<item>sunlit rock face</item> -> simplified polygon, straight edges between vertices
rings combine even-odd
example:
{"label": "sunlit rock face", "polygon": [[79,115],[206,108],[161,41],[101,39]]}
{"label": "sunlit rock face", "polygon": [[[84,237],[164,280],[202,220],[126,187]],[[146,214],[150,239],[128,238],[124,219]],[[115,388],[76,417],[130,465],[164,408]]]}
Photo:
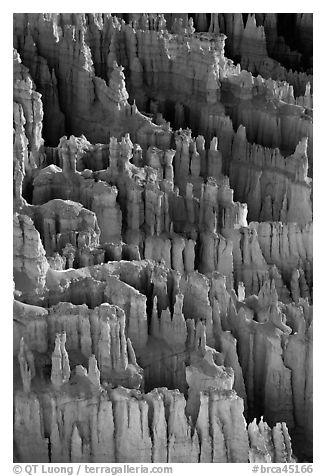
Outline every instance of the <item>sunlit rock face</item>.
{"label": "sunlit rock face", "polygon": [[13,262],[14,460],[19,463],[117,462],[268,463],[312,461],[313,217],[312,196],[313,140],[312,14],[167,14],[76,14],[14,13],[13,92]]}

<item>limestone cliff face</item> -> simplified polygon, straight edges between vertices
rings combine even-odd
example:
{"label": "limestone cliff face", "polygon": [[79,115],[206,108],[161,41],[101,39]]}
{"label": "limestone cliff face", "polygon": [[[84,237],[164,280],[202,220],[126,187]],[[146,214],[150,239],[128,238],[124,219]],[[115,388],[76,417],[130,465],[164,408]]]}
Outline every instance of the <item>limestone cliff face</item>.
{"label": "limestone cliff face", "polygon": [[94,352],[97,357],[102,378],[109,381],[114,385],[122,385],[133,388],[139,388],[142,384],[142,369],[138,366],[132,344],[129,338],[126,338],[125,321],[125,315],[123,311],[117,307],[103,304],[91,314],[91,333],[93,337],[93,344]]}
{"label": "limestone cliff face", "polygon": [[147,339],[147,325],[146,302],[146,297],[127,284],[112,276],[107,278],[107,285],[105,289],[104,294],[108,301],[121,307],[125,311],[127,319],[127,325],[128,333],[137,350],[142,348],[146,345]]}
{"label": "limestone cliff face", "polygon": [[13,222],[14,232],[14,243],[13,250],[14,268],[16,288],[22,291],[28,291],[42,289],[45,285],[47,271],[49,267],[39,233],[35,228],[31,219],[27,215],[14,214]]}
{"label": "limestone cliff face", "polygon": [[[200,40],[195,33],[187,28],[176,29],[176,34],[169,34],[165,27],[150,29],[145,21],[144,30],[134,29],[131,25],[114,20],[110,15],[100,15],[96,19],[93,14],[76,16],[72,30],[68,27],[70,19],[61,15],[17,15],[14,43],[26,49],[32,41],[38,45],[37,53],[46,59],[50,68],[54,68],[56,77],[60,83],[59,98],[63,105],[67,124],[71,125],[77,135],[84,132],[94,141],[104,140],[108,133],[118,136],[121,128],[126,132],[125,123],[128,116],[131,126],[133,139],[150,125],[145,118],[126,103],[125,78],[121,66],[131,72],[129,89],[142,109],[146,102],[146,97],[151,88],[159,89],[166,96],[174,94],[176,101],[176,127],[184,126],[178,108],[182,111],[184,103],[192,110],[191,118],[198,116],[199,120],[191,119],[191,128],[209,138],[210,134],[219,132],[221,125],[219,117],[224,108],[220,101],[221,84],[234,87],[234,78],[238,76],[241,84],[240,71],[224,58],[225,35],[220,34]],[[250,63],[264,69],[267,57],[262,25],[257,27],[255,17],[249,17],[243,33],[239,16],[234,18],[236,42],[245,46]],[[304,119],[295,121],[302,130],[294,135],[293,148],[300,139],[304,130],[308,136],[309,120]],[[68,77],[80,81],[79,89],[72,95]],[[100,120],[105,117],[115,119],[114,126],[106,127]],[[96,118],[96,129],[86,116],[91,111]],[[206,101],[196,102],[192,97],[204,94]],[[253,128],[254,140],[259,143],[259,129]],[[46,41],[39,41],[40,35],[38,31],[49,37]],[[79,95],[84,98],[79,103],[71,99]],[[262,139],[264,145],[271,146],[267,136]],[[185,31],[189,41],[189,49],[183,37]],[[26,32],[28,22],[33,41]],[[266,78],[272,76],[267,65]],[[281,146],[281,137],[274,146]],[[305,87],[310,78],[302,81]],[[156,127],[149,127],[152,135]],[[75,46],[71,49],[67,48],[69,43]],[[32,66],[26,56],[27,66]],[[219,60],[217,68],[215,61],[216,56]],[[140,85],[145,85],[145,94]],[[99,57],[104,58],[100,65]],[[286,133],[286,124],[282,129]],[[275,76],[280,72],[278,67]],[[143,148],[142,141],[137,139]],[[151,144],[147,140],[146,147]]]}
{"label": "limestone cliff face", "polygon": [[[297,96],[304,91],[305,85],[310,79],[312,75],[298,71],[304,56],[308,54],[311,44],[312,18],[311,14],[297,14],[294,35],[300,38],[300,51],[291,49],[285,41],[284,37],[280,35],[278,27],[281,22],[281,14],[271,13],[259,13],[246,15],[229,13],[221,14],[212,13],[209,21],[205,18],[204,23],[201,15],[206,18],[205,14],[195,14],[195,26],[198,31],[207,31],[226,34],[225,50],[228,57],[234,58],[241,57],[241,65],[256,73],[261,75],[265,78],[271,78],[286,81],[292,85]],[[288,21],[285,28],[290,29]]]}
{"label": "limestone cliff face", "polygon": [[[121,232],[121,212],[119,206],[116,202],[117,193],[117,189],[101,181],[97,182],[77,172],[76,173],[77,147],[73,137],[69,140],[62,138],[58,153],[62,156],[63,170],[56,166],[50,166],[43,169],[34,180],[33,204],[42,204],[52,199],[60,199],[71,200],[82,203],[85,207],[90,208],[96,213],[97,219],[101,232],[101,243],[115,241],[119,240]],[[75,151],[70,149],[75,147]]]}
{"label": "limestone cliff face", "polygon": [[[306,309],[305,314],[300,310],[300,306],[289,304],[281,311],[275,304],[278,298],[274,285],[270,286],[266,283],[259,294],[256,305],[251,297],[245,301],[254,309],[254,313],[257,317],[254,321],[244,308],[240,307],[238,313],[238,319],[233,321],[238,330],[234,332],[238,341],[239,361],[244,373],[244,379],[246,384],[248,403],[248,409],[252,405],[251,400],[257,398],[263,403],[264,411],[272,423],[275,419],[274,412],[278,414],[281,407],[284,411],[283,418],[289,427],[298,424],[310,410],[305,405],[303,397],[305,393],[302,386],[300,392],[297,391],[297,385],[303,385],[305,378],[309,378],[306,369],[306,357],[311,362],[311,356],[307,354],[309,347],[309,303],[305,303]],[[295,364],[291,362],[291,358],[293,346],[299,346],[302,345],[301,357]],[[298,404],[302,406],[302,416],[298,417],[297,412]],[[303,396],[299,404],[297,399],[299,394]],[[273,383],[275,379],[279,380],[277,386]],[[301,333],[307,337],[300,339]],[[263,364],[262,355],[265,355]],[[279,392],[280,387],[284,390]]]}
{"label": "limestone cliff face", "polygon": [[[142,384],[142,370],[137,364],[134,350],[130,340],[126,334],[125,313],[119,307],[105,303],[92,310],[85,305],[75,306],[69,303],[62,302],[46,311],[45,309],[14,302],[15,332],[15,348],[17,349],[22,336],[29,347],[33,352],[44,353],[49,352],[53,344],[55,348],[55,355],[59,360],[58,369],[62,368],[61,360],[67,351],[73,355],[82,355],[82,359],[90,359],[94,353],[97,359],[99,369],[103,379],[114,385],[122,385],[132,388],[139,388]],[[60,340],[56,336],[64,334],[64,351]],[[59,376],[60,386],[64,383]]]}
{"label": "limestone cliff face", "polygon": [[282,463],[312,460],[312,308],[313,296],[312,207],[313,140],[312,14],[176,14],[134,14],[32,13],[14,15],[13,165],[14,245],[13,364],[14,372],[14,441],[16,462],[80,463],[171,462],[255,462]]}
{"label": "limestone cliff face", "polygon": [[[230,283],[232,279],[232,265],[231,246],[220,236],[216,237],[212,234],[218,229],[231,230],[234,225],[246,225],[246,211],[243,204],[233,203],[233,193],[224,178],[218,184],[212,179],[202,187],[199,205],[188,186],[185,198],[168,191],[162,193],[159,189],[159,182],[154,186],[147,186],[144,180],[138,182],[144,170],[129,164],[128,153],[116,159],[112,143],[110,147],[110,167],[99,176],[104,180],[96,181],[88,174],[76,171],[80,150],[84,140],[72,137],[68,140],[62,139],[58,148],[59,162],[63,167],[63,172],[56,166],[52,165],[43,169],[34,180],[33,203],[40,204],[53,198],[73,199],[92,209],[96,214],[101,231],[100,240],[103,243],[119,240],[121,231],[121,211],[128,210],[125,239],[129,244],[142,245],[144,234],[149,235],[144,241],[144,256],[148,259],[163,260],[169,265],[181,273],[194,271],[195,265],[195,239],[197,230],[203,230],[202,241],[204,247],[207,240],[212,241],[210,248],[214,248],[214,242],[217,238],[220,243],[213,261],[203,255],[200,259],[199,269],[208,272],[216,269],[229,275]],[[190,240],[184,241],[178,234],[171,232],[171,227],[180,232],[184,226],[189,227]],[[186,212],[189,220],[187,226],[182,212]],[[121,148],[126,142],[114,143]],[[114,202],[119,192],[119,205]],[[108,186],[113,182],[115,186]]]}
{"label": "limestone cliff face", "polygon": [[257,230],[257,235],[261,251],[267,263],[271,265],[275,265],[281,273],[284,282],[288,284],[292,299],[297,302],[299,298],[307,298],[311,301],[312,295],[312,233],[313,227],[311,222],[303,227],[295,223],[283,224],[279,222],[269,222],[255,223],[251,222],[249,226],[253,229]]}
{"label": "limestone cliff face", "polygon": [[13,98],[15,102],[21,105],[22,111],[20,114],[24,116],[25,122],[24,127],[26,136],[28,140],[28,156],[27,163],[25,163],[25,171],[31,175],[33,169],[42,165],[44,159],[42,131],[43,109],[41,98],[41,95],[36,91],[35,86],[27,68],[22,64],[21,59],[16,50],[14,50],[13,64],[14,74],[14,83]]}
{"label": "limestone cliff face", "polygon": [[265,32],[263,26],[257,26],[255,16],[250,14],[248,17],[245,27],[242,34],[240,50],[241,60],[241,66],[245,69],[254,73],[259,72],[260,68],[260,63],[264,61],[268,57],[267,53]]}
{"label": "limestone cliff face", "polygon": [[[249,210],[248,220],[257,221],[281,221],[285,223],[294,222],[302,226],[312,221],[311,185],[308,176],[307,139],[301,141],[297,146],[294,154],[284,159],[278,149],[273,150],[254,145],[248,144],[244,127],[240,126],[234,139],[232,153],[232,161],[230,167],[230,184],[237,192],[237,199],[248,202]],[[297,196],[299,192],[301,199],[299,208]]]}
{"label": "limestone cliff face", "polygon": [[[56,333],[65,332],[67,337],[65,344],[68,351],[79,352],[87,359],[94,353],[98,356],[98,346],[101,346],[104,365],[114,368],[121,364],[122,368],[117,370],[117,374],[121,374],[123,368],[127,370],[128,359],[135,363],[134,351],[125,334],[125,313],[119,308],[106,303],[92,310],[85,305],[74,305],[62,302],[47,311],[42,308],[15,302],[14,307],[14,314],[16,321],[16,336],[15,340],[17,348],[20,337],[23,336],[31,349],[43,353],[49,350],[48,344],[54,345]],[[46,334],[49,344],[43,338],[41,331]],[[115,357],[110,357],[110,352],[115,353]],[[112,339],[119,339],[113,345]]]}
{"label": "limestone cliff face", "polygon": [[[135,179],[130,180],[131,174],[142,173],[142,170],[131,165],[126,154],[127,165],[122,170],[122,175],[118,175],[119,162],[115,162],[113,149],[111,147],[109,172],[100,175],[107,182],[115,181],[119,192],[121,210],[129,209],[125,239],[133,245],[141,246],[145,234],[150,233],[144,242],[144,255],[146,259],[163,260],[169,266],[183,274],[195,270],[197,260],[198,269],[205,273],[217,270],[227,275],[231,285],[233,278],[233,268],[239,266],[238,252],[234,246],[237,235],[232,231],[235,226],[247,226],[245,209],[239,204],[233,202],[232,191],[223,180],[219,186],[211,178],[202,188],[199,203],[192,195],[191,189],[187,187],[185,198],[161,193],[158,187],[149,189],[145,187],[145,201],[142,197],[141,184],[137,185],[139,191],[130,192],[129,184],[136,184]],[[74,198],[91,207],[96,212],[101,230],[101,242],[117,240],[119,236],[120,211],[114,203],[115,190],[101,181],[97,183],[89,179],[87,175],[74,172],[78,158],[79,142],[75,138],[71,138],[59,147],[59,155],[66,171],[62,176],[59,168],[45,168],[34,181],[34,202],[39,203],[54,196]],[[258,277],[246,278],[238,274],[238,281],[245,280],[248,291],[259,290],[260,284],[266,275],[266,265],[256,262],[259,269]],[[185,225],[181,210],[189,216],[189,233],[192,238],[187,240],[170,231],[172,223],[175,230],[182,230]],[[273,220],[273,209],[278,217],[274,203],[266,198],[261,212]],[[311,263],[296,263],[296,269],[302,269],[309,287],[311,280]],[[284,198],[280,217],[287,221],[292,220],[288,202]],[[289,287],[289,274],[293,268],[289,265],[285,271],[286,261],[282,260],[282,278]],[[75,185],[74,190],[78,190],[85,183],[93,188],[89,196],[85,196],[91,188],[82,189],[71,197],[71,180]],[[201,246],[196,254],[194,239],[198,230],[202,230],[199,240]],[[83,256],[80,263],[96,263],[95,258]],[[225,241],[223,237],[214,235],[217,229],[233,240]],[[105,191],[109,191],[108,203],[102,203]],[[65,188],[61,190],[63,177],[67,184]],[[60,192],[57,191],[56,181],[60,182]],[[267,264],[279,264],[274,259]],[[252,279],[257,280],[256,286],[251,283]],[[120,147],[127,142],[116,143]],[[297,217],[296,221],[301,223],[301,217]],[[261,254],[256,243],[257,253]],[[108,223],[112,224],[109,232]],[[255,207],[258,204],[255,196]],[[298,295],[305,296],[303,291]]]}
{"label": "limestone cliff face", "polygon": [[258,294],[263,282],[269,277],[268,267],[259,245],[257,234],[255,229],[246,227],[234,231],[232,236],[233,250],[234,272],[237,283],[242,282],[245,287],[247,295]]}
{"label": "limestone cliff face", "polygon": [[[26,53],[23,57],[28,67],[33,70],[35,59],[28,54],[32,42],[37,46],[36,51],[38,56],[46,59],[49,70],[54,71],[56,80],[52,80],[52,86],[56,81],[60,86],[58,93],[58,99],[65,117],[65,124],[77,134],[85,133],[93,141],[104,141],[109,134],[116,135],[126,123],[126,118],[130,118],[134,125],[134,132],[149,121],[137,111],[134,115],[132,109],[127,102],[126,90],[123,94],[124,76],[121,69],[113,60],[111,66],[116,65],[108,86],[100,77],[95,75],[92,51],[87,41],[89,35],[85,15],[77,15],[71,28],[69,15],[65,17],[60,14],[40,14],[31,15],[27,14],[17,14],[15,26],[15,33],[14,44],[20,47]],[[106,18],[105,27],[108,31],[116,27],[110,18]],[[92,20],[92,31],[100,30],[101,26],[99,22]],[[92,48],[95,52],[95,44],[93,43]],[[96,121],[89,119],[96,116]],[[77,89],[73,85],[78,83]],[[98,31],[97,36],[102,34]],[[43,41],[44,36],[48,39]]]}
{"label": "limestone cliff face", "polygon": [[26,37],[23,47],[20,51],[21,53],[22,62],[27,65],[34,80],[37,90],[41,93],[44,113],[42,135],[48,145],[55,146],[62,135],[64,135],[65,125],[65,119],[60,107],[59,101],[58,84],[57,78],[54,69],[49,66],[47,61],[44,57],[37,54],[37,47],[30,31]]}
{"label": "limestone cliff face", "polygon": [[271,430],[267,424],[261,420],[257,426],[256,418],[248,427],[248,431],[250,442],[250,462],[254,463],[263,462],[261,463],[278,462],[292,462],[296,460],[293,458],[289,439],[289,435],[286,426],[278,424]]}
{"label": "limestone cliff face", "polygon": [[22,107],[19,103],[14,102],[13,108],[14,118],[14,133],[13,156],[13,164],[14,176],[13,180],[14,186],[14,206],[18,207],[24,204],[23,193],[23,188],[25,173],[25,167],[29,168],[28,151],[28,140],[26,136],[24,127],[26,123]]}
{"label": "limestone cliff face", "polygon": [[[15,401],[17,419],[15,421],[15,438],[16,450],[20,460],[31,462],[134,462],[243,462],[256,461],[259,446],[252,425],[247,429],[242,415],[243,407],[241,401],[233,391],[210,391],[201,393],[199,415],[194,429],[184,412],[185,402],[184,396],[177,391],[160,388],[143,396],[138,392],[120,387],[100,394],[87,381],[87,377],[78,376],[75,380],[75,388],[67,387],[64,395],[47,393],[40,400],[32,394],[17,394]],[[273,427],[273,439],[261,435],[267,443],[265,453],[267,461],[278,462],[291,462],[291,447],[286,425]],[[26,425],[26,411],[33,415],[34,421]],[[266,424],[264,429],[267,435],[272,432]],[[24,444],[26,435],[28,436],[29,448]],[[78,401],[73,397],[80,391]],[[46,418],[40,417],[45,410]]]}
{"label": "limestone cliff face", "polygon": [[47,328],[48,324],[46,318],[48,311],[44,308],[27,304],[14,300],[13,306],[14,330],[13,349],[14,355],[18,355],[20,348],[21,337],[25,342],[31,351],[35,351],[41,353],[45,353],[48,347],[47,336]]}
{"label": "limestone cliff face", "polygon": [[[207,287],[207,313],[210,308],[209,302],[214,302],[215,296],[219,299],[213,306],[213,315],[208,313],[203,335],[197,324],[196,333],[192,334],[192,326],[187,325],[181,311],[182,297],[177,297],[172,319],[168,310],[161,312],[160,318],[152,314],[150,336],[165,340],[173,352],[186,354],[190,352],[190,366],[186,373],[191,390],[188,396],[188,411],[197,415],[199,394],[202,389],[201,372],[210,372],[209,368],[215,369],[217,365],[227,365],[232,367],[232,377],[227,388],[232,388],[233,382],[251,412],[259,404],[270,421],[276,422],[281,407],[284,411],[283,418],[291,428],[295,422],[303,424],[310,411],[311,401],[302,399],[296,403],[293,395],[302,394],[306,377],[302,379],[302,371],[306,375],[310,360],[291,360],[297,351],[300,341],[302,346],[304,341],[289,334],[292,328],[294,332],[308,328],[305,320],[310,319],[309,314],[300,317],[299,308],[292,304],[286,308],[286,322],[278,310],[278,298],[274,284],[268,287],[266,283],[258,296],[257,305],[250,297],[245,301],[248,308],[240,307],[237,319],[235,310],[231,311],[232,307],[231,299],[225,288],[225,281],[218,284],[217,275],[213,281],[216,291]],[[140,380],[137,374],[137,366],[133,351],[127,341],[127,358],[131,364],[123,374],[125,350],[109,355],[117,349],[126,349],[126,340],[112,346],[108,331],[108,326],[114,334],[117,325],[124,330],[124,321],[115,321],[116,317],[104,318],[104,309],[115,311],[109,316],[118,316],[114,306],[103,305],[91,311],[85,306],[73,306],[67,303],[61,303],[50,311],[47,331],[50,341],[54,342],[55,334],[64,331],[67,336],[65,344],[69,353],[80,352],[87,358],[93,353],[97,356],[99,368],[104,379],[106,374],[109,382],[118,382],[130,386],[139,385]],[[43,310],[20,304],[15,312],[16,319],[24,324],[24,313],[32,312],[27,332],[21,334],[19,323],[17,328],[18,336],[23,335],[33,350],[45,352],[48,346],[37,338],[34,329],[46,324],[42,315]],[[186,372],[181,361],[170,368],[170,372]],[[230,329],[238,341],[238,353],[233,351]],[[288,340],[286,351],[281,346],[279,337],[283,334]],[[195,309],[184,307],[186,315],[198,316]],[[250,308],[256,314],[258,322],[248,320]],[[136,346],[136,353],[144,363],[143,350]],[[206,347],[206,339],[219,351],[213,351]],[[191,358],[193,350],[203,352],[204,357],[196,357],[196,352]],[[162,381],[163,374],[156,368],[155,374]],[[186,303],[190,304],[190,298],[185,287]],[[275,379],[284,382],[281,387],[275,385]],[[154,383],[153,374],[146,369],[145,375],[150,376]],[[213,372],[209,386],[215,386]],[[153,370],[157,365],[155,356]],[[138,317],[129,315],[130,320]],[[153,352],[149,343],[148,351]],[[203,377],[206,386],[207,377]],[[309,351],[304,350],[303,356]],[[216,365],[213,359],[218,359]]]}
{"label": "limestone cliff face", "polygon": [[46,252],[50,255],[56,252],[61,252],[69,244],[79,249],[85,246],[96,247],[99,243],[100,230],[97,224],[97,219],[95,214],[84,208],[78,203],[67,200],[54,199],[49,201],[43,205],[31,208],[31,213],[42,238]]}
{"label": "limestone cliff face", "polygon": [[[15,313],[17,321],[16,330],[18,342],[22,335],[33,350],[46,352],[47,344],[42,339],[42,332],[54,343],[55,333],[65,331],[68,352],[80,352],[88,359],[93,352],[97,357],[99,368],[113,382],[136,388],[141,382],[134,352],[127,341],[127,358],[132,365],[125,367],[124,352],[113,357],[104,350],[111,348],[108,326],[112,329],[125,329],[135,349],[138,361],[145,367],[144,377],[154,384],[164,381],[183,390],[186,390],[185,375],[189,375],[189,385],[194,387],[188,394],[188,405],[197,417],[199,392],[203,389],[202,381],[207,384],[207,377],[201,377],[209,370],[196,370],[224,365],[232,367],[232,383],[243,401],[251,416],[260,410],[272,424],[276,423],[282,407],[282,418],[290,427],[306,428],[306,422],[311,410],[311,398],[307,389],[307,397],[299,398],[307,388],[308,370],[311,363],[311,354],[305,338],[296,335],[299,330],[304,335],[308,332],[311,315],[306,300],[304,314],[300,310],[301,302],[280,308],[275,283],[265,280],[256,298],[250,295],[243,301],[234,301],[234,295],[226,290],[226,278],[216,272],[208,279],[197,272],[189,274],[186,280],[181,278],[176,292],[173,312],[169,310],[170,301],[157,277],[152,277],[156,287],[148,341],[147,334],[146,298],[120,279],[127,279],[131,283],[131,270],[140,268],[130,262],[128,275],[124,276],[124,265],[121,261],[120,269],[108,263],[107,270],[118,272],[119,278],[106,274],[102,277],[101,267],[93,268],[92,273],[99,279],[106,279],[106,285],[89,277],[87,283],[92,281],[98,290],[87,298],[87,304],[93,306],[108,300],[124,309],[128,320],[100,317],[107,308],[110,316],[121,316],[114,306],[102,305],[92,311],[85,306],[73,306],[68,303],[61,303],[50,310],[48,325],[44,319],[47,314],[43,309],[20,304]],[[77,280],[74,288],[70,285],[68,294],[64,299],[62,293],[55,299],[60,300],[86,302]],[[22,332],[20,325],[25,323],[23,315],[32,312],[26,331]],[[200,350],[205,355],[202,365],[193,352]],[[295,356],[300,346],[302,358],[299,362]],[[126,348],[125,339],[117,348]],[[70,275],[77,274],[79,270],[70,270]],[[185,367],[185,357],[189,364],[189,371]],[[160,314],[156,313],[160,301]],[[197,316],[203,319],[204,328]],[[206,350],[206,341],[211,348]]]}
{"label": "limestone cliff face", "polygon": [[[14,438],[16,453],[20,461],[31,463],[38,462],[49,462],[48,447],[48,440],[44,435],[43,422],[41,416],[40,403],[36,395],[21,392],[16,393],[14,402],[15,408],[15,415]],[[29,438],[26,438],[26,434],[28,434]]]}

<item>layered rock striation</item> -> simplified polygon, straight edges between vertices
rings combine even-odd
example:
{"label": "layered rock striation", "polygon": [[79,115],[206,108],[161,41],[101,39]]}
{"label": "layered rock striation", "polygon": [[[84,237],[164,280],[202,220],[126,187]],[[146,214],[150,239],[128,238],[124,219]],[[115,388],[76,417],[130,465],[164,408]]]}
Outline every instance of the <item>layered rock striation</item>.
{"label": "layered rock striation", "polygon": [[15,460],[20,463],[115,462],[286,463],[312,460],[312,398],[313,278],[312,183],[313,161],[312,134],[312,18],[310,14],[71,14],[23,13],[14,15],[13,194],[13,228],[14,302],[13,306],[14,414],[14,438]]}

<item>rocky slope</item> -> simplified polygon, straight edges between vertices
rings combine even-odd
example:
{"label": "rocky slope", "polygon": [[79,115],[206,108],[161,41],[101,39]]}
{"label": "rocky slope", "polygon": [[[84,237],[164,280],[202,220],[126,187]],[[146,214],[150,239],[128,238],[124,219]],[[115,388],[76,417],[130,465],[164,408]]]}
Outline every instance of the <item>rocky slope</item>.
{"label": "rocky slope", "polygon": [[[312,197],[312,20],[309,14],[118,14],[27,14],[14,14],[14,140],[13,144],[14,244],[14,449],[16,462],[292,462],[312,459],[312,310],[313,306]],[[292,27],[294,41],[284,29],[286,16]]]}

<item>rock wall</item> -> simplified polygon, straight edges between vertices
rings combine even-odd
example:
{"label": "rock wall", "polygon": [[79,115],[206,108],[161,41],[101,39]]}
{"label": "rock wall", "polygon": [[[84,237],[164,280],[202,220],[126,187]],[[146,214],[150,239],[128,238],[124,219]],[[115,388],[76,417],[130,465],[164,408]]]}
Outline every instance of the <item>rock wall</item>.
{"label": "rock wall", "polygon": [[312,18],[310,14],[69,14],[23,13],[14,15],[13,95],[14,297],[13,313],[14,343],[14,442],[16,462],[203,462],[288,462],[312,460],[312,350],[313,324],[312,175],[313,169],[312,114]]}

